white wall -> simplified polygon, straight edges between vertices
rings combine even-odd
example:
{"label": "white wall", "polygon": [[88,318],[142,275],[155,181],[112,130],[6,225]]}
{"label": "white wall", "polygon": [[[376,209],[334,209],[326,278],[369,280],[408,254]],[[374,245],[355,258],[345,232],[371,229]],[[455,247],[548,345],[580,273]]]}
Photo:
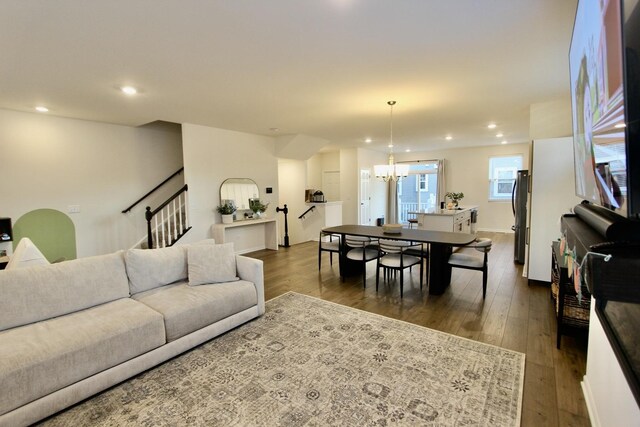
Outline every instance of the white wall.
{"label": "white wall", "polygon": [[306,188],[311,189],[322,189],[322,176],[323,172],[322,159],[323,154],[316,154],[307,160],[306,165]]}
{"label": "white wall", "polygon": [[[297,218],[309,208],[305,203],[305,189],[309,188],[307,184],[307,161],[283,159],[278,159],[278,174],[281,205],[287,203],[289,210],[288,223],[290,244],[295,244],[304,242],[310,240],[306,234],[305,229],[308,224],[313,221],[313,218],[318,215],[317,211],[309,214],[303,219]],[[280,235],[284,237],[284,223],[280,228]]]}
{"label": "white wall", "polygon": [[47,208],[67,213],[69,205],[80,205],[80,213],[69,214],[76,228],[77,257],[82,257],[106,253],[130,247],[146,234],[143,210],[147,201],[131,214],[121,214],[122,210],[154,187],[182,166],[181,133],[162,129],[138,128],[56,117],[48,115],[0,110],[0,149],[2,165],[1,188],[2,200],[0,216],[11,217],[14,223],[21,215],[36,209]]}
{"label": "white wall", "polygon": [[571,100],[569,91],[567,89],[567,96],[546,102],[534,104],[530,105],[530,139],[536,139],[551,138],[568,136],[572,136],[572,125]]}
{"label": "white wall", "polygon": [[640,409],[637,404],[603,328],[595,311],[596,301],[592,299],[589,328],[589,341],[586,372],[582,385],[591,421],[593,426],[609,426],[624,427],[638,426],[640,418]]}
{"label": "white wall", "polygon": [[[275,154],[275,139],[270,137],[190,124],[182,124],[185,180],[189,187],[189,197],[190,217],[193,228],[184,238],[184,243],[211,237],[211,225],[222,221],[216,209],[220,202],[219,188],[223,181],[228,178],[250,178],[256,182],[260,191],[260,199],[270,204],[266,214],[271,217],[276,216],[275,209],[278,203],[278,166]],[[283,216],[280,212],[277,216],[281,229],[283,226]],[[266,187],[272,187],[274,193],[266,195]]]}
{"label": "white wall", "polygon": [[340,153],[341,152],[337,151],[330,152],[324,153],[319,154],[322,164],[322,171],[340,171]]}
{"label": "white wall", "polygon": [[340,151],[340,168],[341,174],[340,193],[343,203],[343,224],[358,224],[358,212],[359,204],[358,191],[359,175],[357,153],[357,149],[344,149]]}
{"label": "white wall", "polygon": [[396,161],[401,161],[439,159],[445,159],[445,179],[447,192],[462,192],[466,195],[460,205],[475,205],[479,206],[478,230],[512,232],[510,228],[514,222],[511,201],[502,202],[489,202],[489,171],[489,157],[494,156],[517,154],[523,154],[523,168],[527,169],[529,162],[529,144],[524,142],[519,144],[512,144],[432,151],[404,153],[395,154]]}

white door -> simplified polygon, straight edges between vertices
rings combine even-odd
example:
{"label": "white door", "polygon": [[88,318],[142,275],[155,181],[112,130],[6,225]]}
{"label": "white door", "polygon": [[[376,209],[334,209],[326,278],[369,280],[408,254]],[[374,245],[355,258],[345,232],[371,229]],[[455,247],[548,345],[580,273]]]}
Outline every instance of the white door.
{"label": "white door", "polygon": [[326,201],[340,201],[340,171],[324,171],[322,177],[322,190]]}
{"label": "white door", "polygon": [[370,176],[371,174],[370,169],[361,169],[360,174],[360,207],[359,224],[364,225],[371,225],[370,200]]}

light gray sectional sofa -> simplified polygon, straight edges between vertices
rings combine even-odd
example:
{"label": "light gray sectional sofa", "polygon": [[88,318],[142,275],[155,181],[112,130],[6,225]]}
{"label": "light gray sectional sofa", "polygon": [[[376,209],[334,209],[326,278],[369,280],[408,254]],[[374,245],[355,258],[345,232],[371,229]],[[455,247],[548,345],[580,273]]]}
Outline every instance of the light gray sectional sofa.
{"label": "light gray sectional sofa", "polygon": [[263,261],[234,255],[232,246],[206,242],[152,250],[132,250],[49,265],[0,272],[0,426],[19,426],[33,423],[160,363],[264,313]]}

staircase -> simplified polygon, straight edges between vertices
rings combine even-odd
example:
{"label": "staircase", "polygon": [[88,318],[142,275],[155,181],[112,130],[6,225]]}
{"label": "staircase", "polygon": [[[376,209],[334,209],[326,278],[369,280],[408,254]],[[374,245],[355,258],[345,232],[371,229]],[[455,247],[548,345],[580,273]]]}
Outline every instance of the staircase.
{"label": "staircase", "polygon": [[153,212],[149,206],[146,207],[145,217],[147,222],[147,234],[146,245],[142,244],[142,248],[162,248],[171,246],[175,243],[185,234],[191,229],[188,219],[187,203],[188,185],[185,184],[182,188],[157,208]]}
{"label": "staircase", "polygon": [[[188,206],[188,185],[185,184],[165,201],[156,208],[152,210],[150,206],[146,207],[145,215],[146,223],[146,236],[140,239],[133,247],[145,249],[152,248],[162,248],[172,246],[192,228],[189,223]],[[183,172],[184,168],[181,168],[166,179],[123,211],[121,213],[130,213],[135,206],[140,204],[144,200],[149,198],[157,202],[163,198],[174,185],[167,186],[167,183]]]}

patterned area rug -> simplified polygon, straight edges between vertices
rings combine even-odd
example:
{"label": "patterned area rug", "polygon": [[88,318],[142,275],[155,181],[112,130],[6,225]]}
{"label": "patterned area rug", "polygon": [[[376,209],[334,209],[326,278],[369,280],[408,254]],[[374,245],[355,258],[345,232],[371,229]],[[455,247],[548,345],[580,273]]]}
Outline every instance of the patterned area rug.
{"label": "patterned area rug", "polygon": [[85,425],[100,426],[170,426],[193,425],[222,426],[355,426],[385,426],[414,425],[458,426],[469,425],[518,426],[520,422],[525,355],[295,293],[288,293],[268,302],[265,315],[166,363],[102,393],[48,420],[43,424],[53,426]]}

